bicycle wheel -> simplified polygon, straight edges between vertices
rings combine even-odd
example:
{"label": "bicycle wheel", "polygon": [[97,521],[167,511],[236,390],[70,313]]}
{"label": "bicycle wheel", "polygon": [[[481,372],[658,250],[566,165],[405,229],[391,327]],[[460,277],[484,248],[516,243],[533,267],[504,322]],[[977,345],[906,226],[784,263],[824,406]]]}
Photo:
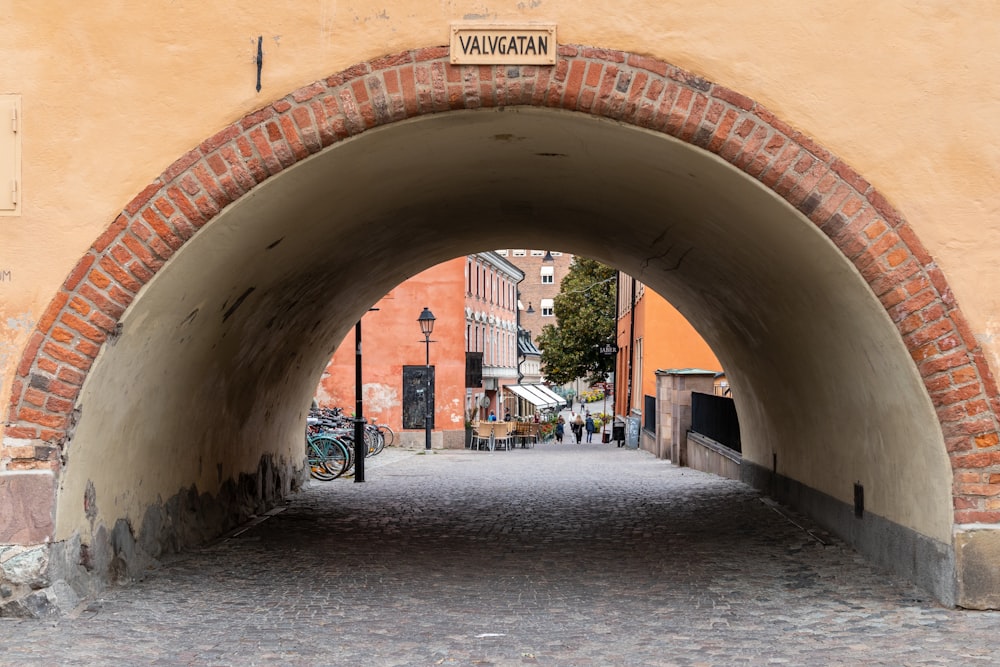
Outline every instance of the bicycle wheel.
{"label": "bicycle wheel", "polygon": [[381,452],[384,445],[384,441],[376,428],[369,425],[365,429],[364,436],[366,447],[366,457],[374,456]]}
{"label": "bicycle wheel", "polygon": [[349,444],[338,437],[329,436],[325,436],[325,460],[324,464],[329,472],[336,478],[344,474],[353,464],[353,452]]}
{"label": "bicycle wheel", "polygon": [[383,437],[384,441],[384,446],[392,446],[394,439],[394,433],[389,426],[383,424],[378,425],[379,430]]}
{"label": "bicycle wheel", "polygon": [[307,457],[310,469],[310,475],[315,479],[322,481],[330,481],[336,478],[338,475],[332,473],[327,465],[326,443],[326,439],[323,435],[308,436],[306,441],[307,451]]}

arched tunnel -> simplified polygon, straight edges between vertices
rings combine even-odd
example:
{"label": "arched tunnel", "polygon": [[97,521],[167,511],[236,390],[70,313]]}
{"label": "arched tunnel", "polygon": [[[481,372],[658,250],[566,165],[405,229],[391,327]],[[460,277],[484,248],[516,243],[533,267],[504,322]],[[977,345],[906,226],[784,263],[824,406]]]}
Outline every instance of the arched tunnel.
{"label": "arched tunnel", "polygon": [[[304,478],[303,424],[310,399],[334,347],[373,303],[402,281],[442,261],[473,252],[506,247],[552,248],[595,258],[634,276],[672,302],[708,342],[727,372],[740,416],[744,481],[809,513],[869,558],[923,586],[944,603],[981,608],[997,607],[1000,576],[992,509],[996,389],[986,358],[937,264],[888,197],[841,159],[752,99],[665,62],[631,53],[563,44],[555,67],[454,66],[445,47],[427,47],[375,58],[293,91],[236,119],[183,154],[131,200],[86,250],[39,319],[17,363],[4,436],[5,468],[0,487],[0,537],[33,559],[33,547],[88,581],[141,571],[152,557],[212,538],[291,493]],[[863,490],[863,513],[854,499]]]}
{"label": "arched tunnel", "polygon": [[[747,468],[791,483],[799,500],[833,516],[850,505],[855,482],[864,485],[870,532],[894,527],[867,549],[902,559],[900,570],[950,598],[951,470],[936,412],[899,330],[863,275],[821,229],[771,188],[716,154],[662,133],[603,117],[557,109],[514,106],[430,114],[375,127],[290,164],[231,203],[179,248],[138,293],[90,370],[77,401],[78,419],[65,450],[57,500],[55,540],[122,540],[114,528],[124,520],[147,556],[191,540],[187,532],[224,524],[228,505],[211,506],[232,480],[248,479],[247,497],[275,497],[292,489],[301,474],[303,421],[315,386],[333,350],[368,307],[401,281],[436,263],[474,251],[528,244],[597,258],[634,276],[664,296],[684,314],[721,359],[735,391]],[[184,512],[199,514],[195,525],[181,526]]]}

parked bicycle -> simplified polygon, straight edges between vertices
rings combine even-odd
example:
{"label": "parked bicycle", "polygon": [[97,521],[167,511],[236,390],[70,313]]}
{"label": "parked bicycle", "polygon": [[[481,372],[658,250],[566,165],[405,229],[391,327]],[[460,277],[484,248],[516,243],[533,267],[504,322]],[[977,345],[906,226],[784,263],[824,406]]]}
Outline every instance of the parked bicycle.
{"label": "parked bicycle", "polygon": [[[322,481],[330,481],[346,474],[353,468],[355,457],[355,424],[354,419],[345,415],[341,408],[311,408],[307,418],[306,437],[306,451],[312,477]],[[387,440],[391,444],[394,434],[388,426],[383,424],[365,423],[363,431],[365,458],[375,456],[383,450]]]}

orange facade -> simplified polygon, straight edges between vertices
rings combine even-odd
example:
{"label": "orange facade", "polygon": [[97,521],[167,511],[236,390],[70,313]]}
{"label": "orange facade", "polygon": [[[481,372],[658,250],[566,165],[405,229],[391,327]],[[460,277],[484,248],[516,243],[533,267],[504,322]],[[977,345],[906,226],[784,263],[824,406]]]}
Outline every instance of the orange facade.
{"label": "orange facade", "polygon": [[[434,445],[444,447],[447,431],[463,432],[463,404],[465,393],[465,322],[463,289],[465,258],[459,257],[426,270],[399,285],[378,301],[362,320],[362,356],[363,416],[388,425],[406,439],[402,428],[403,394],[403,367],[424,365],[427,357],[426,346],[417,320],[424,307],[430,308],[436,318],[430,346],[430,363],[434,370]],[[351,413],[355,406],[355,333],[353,329],[337,348],[317,389],[317,401],[324,407],[338,406]],[[413,431],[414,442],[423,436],[423,429]]]}
{"label": "orange facade", "polygon": [[[615,409],[617,414],[629,414],[631,410],[643,410],[645,397],[656,397],[656,370],[697,368],[722,372],[722,366],[709,346],[693,328],[682,314],[660,295],[642,284],[623,274],[619,274],[619,298],[617,330],[618,358],[616,366],[616,390]],[[630,373],[629,364],[631,358],[632,391],[630,404],[628,388]],[[633,290],[635,295],[634,309],[632,305]]]}
{"label": "orange facade", "polygon": [[[516,284],[524,275],[492,252],[460,257],[434,266],[401,283],[378,301],[362,320],[362,412],[365,417],[390,426],[404,445],[424,441],[423,410],[418,411],[419,426],[406,419],[408,373],[420,372],[428,357],[427,346],[417,320],[425,306],[436,318],[429,349],[429,365],[433,368],[434,413],[432,443],[434,447],[462,447],[465,437],[465,423],[475,406],[477,416],[485,417],[491,409],[501,413],[502,387],[517,382],[517,315]],[[337,347],[316,390],[316,400],[322,407],[342,407],[346,413],[354,412],[356,401],[356,333],[352,330]],[[482,381],[467,386],[467,352],[482,357]]]}

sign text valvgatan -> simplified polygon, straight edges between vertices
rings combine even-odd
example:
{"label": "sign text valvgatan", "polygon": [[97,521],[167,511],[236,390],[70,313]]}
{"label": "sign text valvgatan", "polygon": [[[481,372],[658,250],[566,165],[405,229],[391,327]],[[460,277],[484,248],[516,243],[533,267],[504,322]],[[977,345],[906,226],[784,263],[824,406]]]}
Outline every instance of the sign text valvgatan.
{"label": "sign text valvgatan", "polygon": [[452,64],[461,65],[486,64],[536,65],[555,65],[557,48],[555,24],[482,24],[452,23],[451,28],[450,53]]}

